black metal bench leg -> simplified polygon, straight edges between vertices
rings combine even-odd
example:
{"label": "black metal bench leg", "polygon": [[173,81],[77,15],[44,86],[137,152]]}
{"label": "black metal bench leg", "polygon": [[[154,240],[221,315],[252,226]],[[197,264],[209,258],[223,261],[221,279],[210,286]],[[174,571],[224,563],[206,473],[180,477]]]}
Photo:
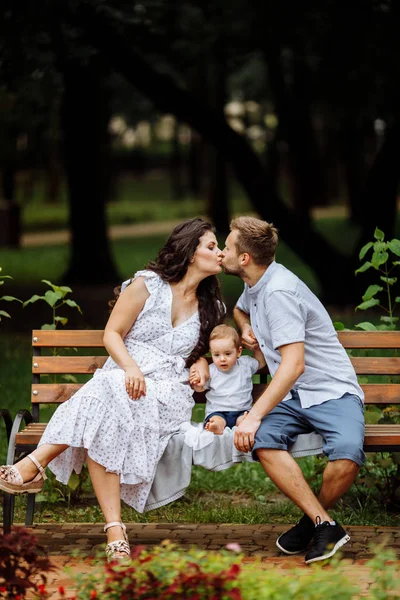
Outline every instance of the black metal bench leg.
{"label": "black metal bench leg", "polygon": [[11,494],[4,493],[3,506],[3,531],[5,535],[11,532],[11,527],[13,522],[14,516],[15,496]]}
{"label": "black metal bench leg", "polygon": [[28,494],[27,507],[26,512],[25,525],[28,526],[32,526],[35,507],[35,500],[36,494]]}

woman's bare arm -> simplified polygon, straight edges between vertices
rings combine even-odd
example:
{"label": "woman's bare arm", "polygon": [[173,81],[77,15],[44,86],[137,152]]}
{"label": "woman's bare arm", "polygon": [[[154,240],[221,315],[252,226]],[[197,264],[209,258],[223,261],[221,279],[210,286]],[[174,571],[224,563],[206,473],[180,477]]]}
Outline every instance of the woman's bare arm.
{"label": "woman's bare arm", "polygon": [[139,277],[133,283],[129,285],[119,297],[115,305],[106,325],[103,338],[104,345],[112,358],[126,373],[126,386],[128,395],[133,399],[138,399],[146,393],[144,377],[135,361],[129,354],[123,341],[126,335],[133,326],[149,295],[148,291],[143,278]]}

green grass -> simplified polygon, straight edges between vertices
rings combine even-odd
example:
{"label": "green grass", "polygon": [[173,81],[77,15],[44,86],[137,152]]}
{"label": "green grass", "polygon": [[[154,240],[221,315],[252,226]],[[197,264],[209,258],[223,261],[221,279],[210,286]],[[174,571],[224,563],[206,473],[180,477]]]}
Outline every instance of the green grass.
{"label": "green grass", "polygon": [[[169,179],[164,176],[150,176],[143,178],[124,176],[117,183],[114,199],[107,205],[107,216],[109,225],[159,221],[189,218],[196,214],[206,214],[206,198],[198,199],[188,195],[177,201],[172,198]],[[68,205],[66,187],[62,186],[59,204],[52,205],[44,203],[44,181],[39,179],[34,186],[32,198],[28,201],[19,198],[22,211],[22,225],[25,232],[63,229],[68,227]],[[248,213],[252,210],[251,206],[240,186],[232,181],[231,188],[232,197],[231,206],[233,212]]]}

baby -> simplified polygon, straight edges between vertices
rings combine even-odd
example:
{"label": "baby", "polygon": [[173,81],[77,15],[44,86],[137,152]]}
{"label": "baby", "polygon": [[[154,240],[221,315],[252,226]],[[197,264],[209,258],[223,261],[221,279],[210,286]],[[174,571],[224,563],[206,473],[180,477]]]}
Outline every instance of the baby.
{"label": "baby", "polygon": [[219,325],[211,331],[209,342],[210,353],[213,361],[209,368],[210,378],[204,387],[198,386],[199,378],[197,371],[191,374],[189,380],[194,390],[200,392],[206,390],[206,417],[204,423],[204,428],[215,434],[222,434],[226,426],[230,428],[240,423],[252,406],[252,375],[265,365],[264,357],[259,349],[254,352],[255,358],[248,356],[241,356],[242,350],[238,333],[233,327],[226,325]]}

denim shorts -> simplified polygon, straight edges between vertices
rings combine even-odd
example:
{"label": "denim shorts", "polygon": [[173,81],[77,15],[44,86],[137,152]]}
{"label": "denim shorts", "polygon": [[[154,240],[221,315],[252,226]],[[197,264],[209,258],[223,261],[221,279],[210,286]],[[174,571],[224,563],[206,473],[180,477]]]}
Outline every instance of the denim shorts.
{"label": "denim shorts", "polygon": [[226,422],[226,426],[230,428],[236,426],[236,422],[237,418],[243,415],[246,411],[224,411],[218,412],[219,411],[211,413],[205,418],[204,425],[209,421],[211,417],[215,416],[219,416],[223,418]]}
{"label": "denim shorts", "polygon": [[281,402],[263,418],[260,426],[255,436],[255,443],[252,450],[253,458],[257,459],[257,449],[273,449],[288,450],[296,440],[298,435],[315,431],[323,437],[323,451],[330,461],[345,459],[351,460],[361,467],[365,461],[365,455],[363,450],[364,432],[365,427],[363,403],[358,396],[347,393],[338,399],[332,399],[307,408],[302,408],[298,394],[296,390],[292,390],[292,398]]}

